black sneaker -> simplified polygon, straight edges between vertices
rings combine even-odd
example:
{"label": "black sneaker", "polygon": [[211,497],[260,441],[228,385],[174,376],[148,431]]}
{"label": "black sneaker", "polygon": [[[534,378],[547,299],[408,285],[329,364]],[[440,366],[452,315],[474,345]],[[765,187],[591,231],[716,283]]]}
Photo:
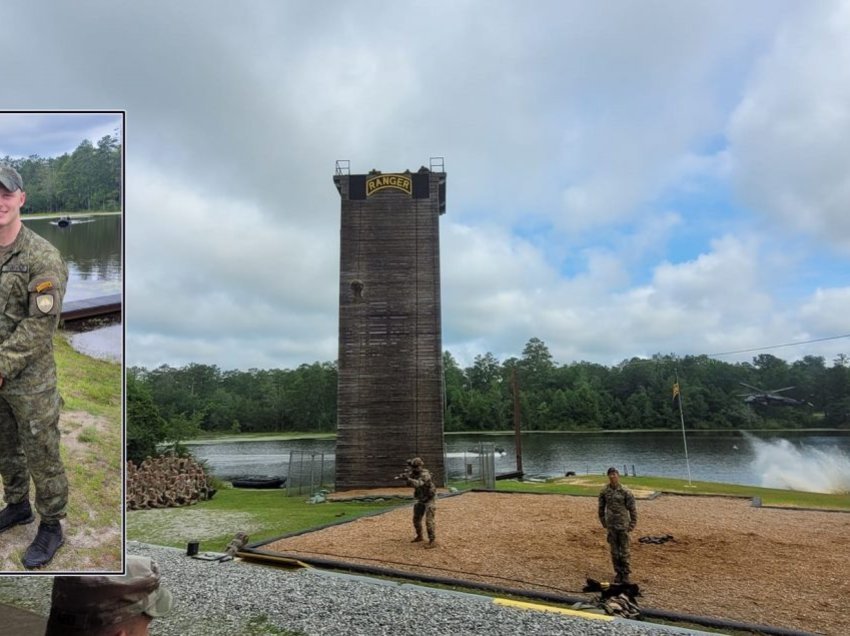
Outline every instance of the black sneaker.
{"label": "black sneaker", "polygon": [[0,511],[0,533],[17,525],[21,525],[30,523],[34,521],[34,517],[29,500],[25,500],[16,504],[9,504]]}
{"label": "black sneaker", "polygon": [[49,522],[40,522],[37,535],[29,547],[28,547],[22,560],[23,566],[29,569],[38,568],[43,566],[50,562],[58,549],[63,545],[64,541],[62,530],[59,522],[47,523]]}

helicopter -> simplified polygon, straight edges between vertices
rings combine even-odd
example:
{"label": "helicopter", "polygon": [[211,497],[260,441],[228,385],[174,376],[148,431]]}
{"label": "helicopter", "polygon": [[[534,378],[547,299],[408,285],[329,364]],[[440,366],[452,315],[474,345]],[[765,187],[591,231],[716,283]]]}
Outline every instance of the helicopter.
{"label": "helicopter", "polygon": [[741,385],[753,391],[752,393],[740,394],[748,404],[758,404],[764,406],[814,406],[811,402],[806,401],[779,395],[778,394],[796,387],[792,386],[771,390],[765,390],[755,386],[740,381]]}

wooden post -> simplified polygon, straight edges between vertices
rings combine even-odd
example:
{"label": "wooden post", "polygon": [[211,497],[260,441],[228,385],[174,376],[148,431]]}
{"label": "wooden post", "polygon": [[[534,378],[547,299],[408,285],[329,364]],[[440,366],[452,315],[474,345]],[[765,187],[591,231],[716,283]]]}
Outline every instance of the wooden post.
{"label": "wooden post", "polygon": [[516,369],[517,368],[513,367],[511,380],[512,384],[513,402],[514,409],[513,414],[515,434],[516,460],[516,470],[521,476],[523,472],[522,459],[521,428],[521,420],[519,396],[518,383]]}

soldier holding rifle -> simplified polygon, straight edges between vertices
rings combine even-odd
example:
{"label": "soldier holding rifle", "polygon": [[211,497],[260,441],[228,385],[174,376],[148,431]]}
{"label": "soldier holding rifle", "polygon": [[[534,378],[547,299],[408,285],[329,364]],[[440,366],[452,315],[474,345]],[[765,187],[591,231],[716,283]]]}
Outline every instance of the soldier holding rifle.
{"label": "soldier holding rifle", "polygon": [[414,506],[413,523],[416,535],[412,542],[423,542],[422,523],[423,516],[425,519],[425,523],[429,540],[425,547],[430,548],[435,547],[435,514],[437,489],[433,482],[430,472],[424,466],[422,458],[417,457],[407,461],[408,469],[404,472],[394,477],[395,480],[404,479],[408,485],[414,487],[414,497],[416,501]]}

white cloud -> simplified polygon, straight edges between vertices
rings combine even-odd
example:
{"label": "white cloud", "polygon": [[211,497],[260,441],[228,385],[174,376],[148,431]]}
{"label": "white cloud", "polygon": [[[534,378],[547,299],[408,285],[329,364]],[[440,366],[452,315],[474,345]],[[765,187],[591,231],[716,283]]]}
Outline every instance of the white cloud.
{"label": "white cloud", "polygon": [[[93,1],[17,10],[20,29],[7,30],[0,49],[9,55],[27,49],[3,79],[28,90],[0,96],[4,106],[127,108],[127,357],[130,364],[205,362],[227,367],[282,366],[336,358],[339,200],[331,181],[334,159],[351,159],[353,171],[416,169],[437,154],[446,158],[449,210],[441,220],[444,343],[463,358],[486,352],[517,356],[530,336],[543,338],[560,362],[584,359],[612,363],[633,355],[718,351],[768,344],[831,328],[822,311],[842,308],[839,292],[808,274],[803,292],[777,290],[776,275],[798,284],[794,266],[812,255],[801,245],[792,256],[779,251],[771,224],[757,236],[735,235],[712,214],[710,197],[732,178],[750,206],[814,234],[814,246],[848,243],[847,130],[847,10],[838,4],[783,2],[598,4],[582,2],[500,3],[465,2],[328,4],[257,2],[237,13],[206,2],[120,4]],[[680,238],[710,228],[695,248]],[[682,206],[670,193],[691,196],[703,206]],[[735,225],[748,229],[746,211],[733,210]],[[37,49],[28,48],[34,27],[41,35]],[[754,74],[752,65],[768,46],[772,47]]]}
{"label": "white cloud", "polygon": [[771,50],[760,63],[729,123],[732,175],[743,199],[755,209],[796,231],[802,231],[850,254],[850,153],[847,149],[850,130],[850,7],[847,2],[819,2],[806,5],[810,9],[794,20],[789,20],[777,36]]}
{"label": "white cloud", "polygon": [[[836,333],[838,321],[812,320],[828,308],[834,316],[848,301],[847,291],[817,292],[810,303],[782,302],[774,292],[771,280],[794,267],[794,261],[768,251],[756,236],[723,237],[712,242],[710,250],[680,264],[662,263],[656,267],[650,283],[622,290],[623,264],[610,254],[600,258],[591,254],[583,272],[566,279],[559,278],[536,248],[499,232],[479,233],[467,228],[449,228],[451,238],[444,242],[445,286],[463,293],[444,296],[444,323],[450,348],[462,364],[471,364],[473,356],[489,350],[501,357],[518,354],[531,336],[542,338],[560,363],[588,360],[611,364],[633,356],[649,356],[655,353],[697,354],[732,351],[808,339]],[[832,356],[835,347],[814,345],[782,352],[787,357],[796,358],[809,353]],[[462,265],[446,252],[462,244],[466,253]],[[750,360],[753,354],[742,354],[731,359]]]}
{"label": "white cloud", "polygon": [[843,288],[817,289],[808,300],[800,309],[800,315],[813,338],[821,335],[844,335],[850,333],[850,323],[847,322],[850,315],[850,287]]}
{"label": "white cloud", "polygon": [[229,189],[201,194],[141,163],[131,165],[134,178],[128,190],[128,207],[135,213],[127,228],[126,265],[128,270],[127,299],[129,322],[127,356],[132,365],[137,359],[157,365],[152,359],[160,352],[154,344],[162,345],[168,352],[167,360],[206,362],[226,358],[228,366],[245,368],[266,363],[270,366],[293,366],[310,350],[317,359],[332,360],[336,357],[335,347],[328,347],[329,334],[335,333],[338,259],[336,252],[338,230],[317,231],[299,226],[289,218],[271,219]]}

